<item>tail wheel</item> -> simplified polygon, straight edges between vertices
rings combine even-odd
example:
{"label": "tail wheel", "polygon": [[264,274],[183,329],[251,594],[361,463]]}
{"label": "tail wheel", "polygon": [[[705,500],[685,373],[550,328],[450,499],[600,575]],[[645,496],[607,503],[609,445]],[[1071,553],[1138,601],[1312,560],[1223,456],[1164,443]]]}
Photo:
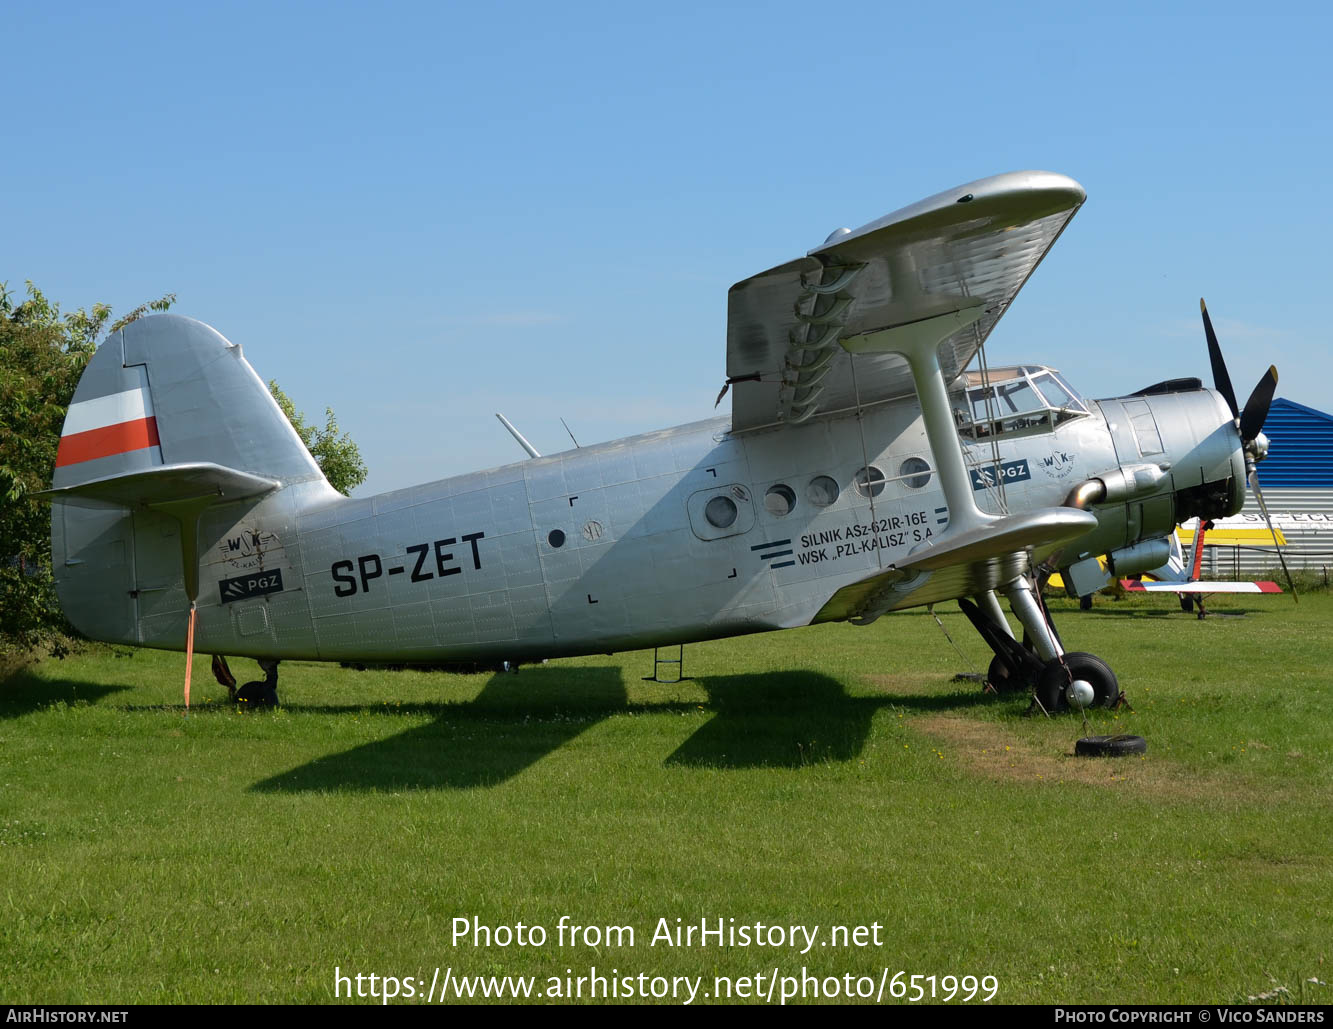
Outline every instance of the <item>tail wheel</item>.
{"label": "tail wheel", "polygon": [[1042,707],[1049,713],[1068,710],[1070,706],[1065,692],[1073,680],[1084,680],[1093,688],[1093,706],[1109,708],[1114,706],[1120,695],[1118,680],[1107,664],[1097,656],[1083,652],[1073,652],[1047,662],[1037,682],[1036,695]]}

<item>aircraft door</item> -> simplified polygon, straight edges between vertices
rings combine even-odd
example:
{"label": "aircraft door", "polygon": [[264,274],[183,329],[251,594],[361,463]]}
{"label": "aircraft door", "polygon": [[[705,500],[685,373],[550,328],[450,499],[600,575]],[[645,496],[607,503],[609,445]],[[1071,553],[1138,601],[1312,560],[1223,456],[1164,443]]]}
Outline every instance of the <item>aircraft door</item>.
{"label": "aircraft door", "polygon": [[157,634],[147,627],[157,617],[167,617],[173,626],[182,622],[182,612],[185,607],[179,524],[175,519],[162,513],[139,509],[133,513],[134,535],[134,596],[136,607],[136,620],[140,642],[145,642]]}

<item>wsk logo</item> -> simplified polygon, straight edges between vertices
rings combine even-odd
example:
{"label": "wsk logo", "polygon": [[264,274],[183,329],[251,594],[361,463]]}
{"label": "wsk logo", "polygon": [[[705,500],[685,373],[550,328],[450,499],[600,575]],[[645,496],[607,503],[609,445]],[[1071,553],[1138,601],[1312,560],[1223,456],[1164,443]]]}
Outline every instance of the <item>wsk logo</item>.
{"label": "wsk logo", "polygon": [[276,534],[269,532],[260,532],[250,529],[243,529],[241,536],[224,538],[219,544],[219,548],[223,556],[228,558],[247,557],[269,547],[277,541]]}
{"label": "wsk logo", "polygon": [[1074,455],[1064,451],[1056,450],[1048,457],[1040,458],[1040,466],[1043,472],[1053,478],[1059,479],[1064,477],[1072,470],[1074,463]]}

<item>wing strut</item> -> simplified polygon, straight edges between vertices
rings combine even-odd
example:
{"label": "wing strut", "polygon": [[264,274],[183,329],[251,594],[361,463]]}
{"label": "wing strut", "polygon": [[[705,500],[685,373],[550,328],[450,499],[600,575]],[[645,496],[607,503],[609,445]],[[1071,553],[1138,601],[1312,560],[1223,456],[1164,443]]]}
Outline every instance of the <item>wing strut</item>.
{"label": "wing strut", "polygon": [[949,510],[949,534],[980,528],[995,520],[995,516],[983,513],[977,506],[954,422],[946,385],[938,356],[938,344],[959,329],[979,319],[985,309],[976,299],[959,297],[957,310],[843,340],[842,346],[852,353],[899,353],[907,359],[922,408],[925,427]]}

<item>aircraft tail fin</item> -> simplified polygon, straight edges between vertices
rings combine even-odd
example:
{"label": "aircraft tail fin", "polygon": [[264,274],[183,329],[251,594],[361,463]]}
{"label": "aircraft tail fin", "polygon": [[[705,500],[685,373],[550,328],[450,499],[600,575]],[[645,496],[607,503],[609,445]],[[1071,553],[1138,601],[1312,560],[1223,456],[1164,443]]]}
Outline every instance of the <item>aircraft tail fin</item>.
{"label": "aircraft tail fin", "polygon": [[[138,320],[111,335],[90,359],[67,411],[49,497],[52,501],[52,564],[61,605],[70,621],[90,638],[176,648],[186,643],[186,614],[198,599],[213,604],[212,584],[236,573],[217,566],[218,534],[243,535],[247,511],[283,489],[302,484],[304,501],[338,497],[262,381],[236,347],[209,326],[168,313]],[[230,619],[210,618],[203,623],[204,639],[228,639]],[[279,544],[270,541],[263,566],[277,576],[283,566]],[[261,649],[272,644],[262,634],[250,642]]]}
{"label": "aircraft tail fin", "polygon": [[[322,472],[238,347],[203,322],[165,313],[135,321],[105,340],[87,366],[67,413],[56,462],[52,491],[88,493],[91,484],[118,479],[160,467],[209,465],[283,485],[322,478]],[[140,484],[170,483],[172,475],[139,478]]]}

